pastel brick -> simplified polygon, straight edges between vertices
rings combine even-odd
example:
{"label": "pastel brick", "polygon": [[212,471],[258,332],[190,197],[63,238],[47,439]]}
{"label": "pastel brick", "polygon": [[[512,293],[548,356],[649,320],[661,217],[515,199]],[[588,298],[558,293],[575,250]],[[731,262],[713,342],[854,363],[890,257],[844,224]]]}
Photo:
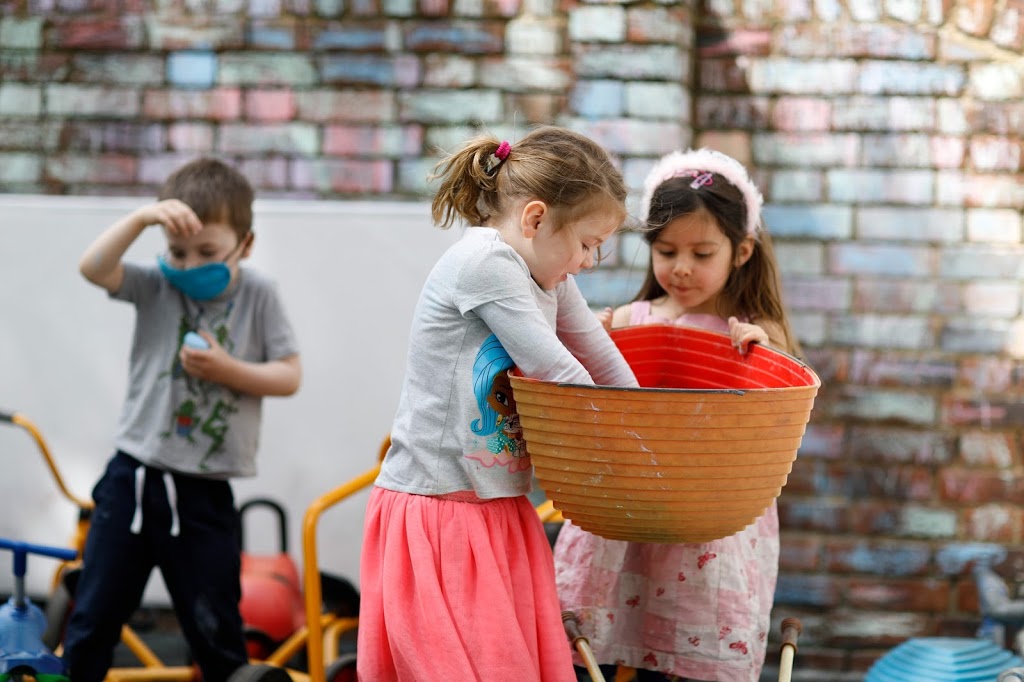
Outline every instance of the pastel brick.
{"label": "pastel brick", "polygon": [[[824,406],[827,414],[837,418],[890,421],[897,424],[924,426],[936,425],[938,417],[937,399],[930,395],[910,392],[853,386],[844,386],[841,396],[837,396],[835,404]],[[888,340],[889,329],[881,329],[881,336],[873,328],[859,334],[867,337],[869,341],[873,338],[880,339],[869,345],[885,345],[883,339]],[[848,339],[858,333],[846,331],[845,335]],[[830,338],[836,335],[835,329],[829,329]],[[904,342],[900,347],[910,347],[913,345]]]}
{"label": "pastel brick", "polygon": [[1020,463],[1020,446],[1010,434],[972,430],[961,434],[959,442],[960,459],[968,466],[977,466],[1008,470]]}
{"label": "pastel brick", "polygon": [[[927,544],[916,542],[905,542],[869,541],[838,541],[828,544],[825,549],[825,560],[830,569],[840,571],[849,571],[871,575],[906,576],[921,576],[928,570],[932,556],[932,550]],[[906,628],[897,628],[894,632],[906,632]]]}
{"label": "pastel brick", "polygon": [[41,179],[43,168],[43,157],[37,154],[23,153],[0,152],[0,182],[11,185],[36,182]]}
{"label": "pastel brick", "polygon": [[20,17],[8,15],[0,19],[0,49],[37,50],[43,46],[43,31],[45,18],[41,16],[27,17]]}
{"label": "pastel brick", "polygon": [[1022,219],[1020,212],[1010,209],[979,209],[968,209],[966,216],[967,220],[967,240],[971,242],[978,242],[1016,244],[1021,241]]}
{"label": "pastel brick", "polygon": [[478,83],[476,60],[458,55],[426,55],[423,61],[423,72],[422,81],[424,86],[428,88],[454,88],[470,87]]}
{"label": "pastel brick", "polygon": [[853,425],[850,430],[851,441],[854,445],[852,453],[858,461],[877,462],[885,465],[878,473],[882,478],[883,485],[876,490],[884,493],[885,478],[890,470],[897,470],[893,465],[900,464],[912,464],[934,466],[945,465],[954,458],[955,444],[949,435],[890,426],[866,425]]}
{"label": "pastel brick", "polygon": [[753,135],[754,157],[758,163],[775,165],[794,166],[804,168],[820,166],[852,166],[859,158],[860,142],[858,136],[850,134],[833,135],[818,133],[795,134],[773,133],[761,133]]}
{"label": "pastel brick", "polygon": [[296,119],[315,122],[386,122],[396,120],[398,108],[395,94],[387,91],[370,91],[338,88],[327,90],[309,90],[294,93],[296,108]]}
{"label": "pastel brick", "polygon": [[841,601],[842,588],[839,579],[828,576],[818,575],[788,575],[782,574],[779,579],[776,586],[775,598],[779,603],[823,608],[834,607],[839,605]]}
{"label": "pastel brick", "polygon": [[49,114],[67,116],[101,116],[113,118],[128,118],[137,115],[140,109],[140,95],[133,89],[96,86],[83,86],[67,84],[50,84],[45,87],[46,112]]}
{"label": "pastel brick", "polygon": [[241,49],[245,44],[245,23],[240,16],[222,16],[206,23],[198,23],[185,16],[176,16],[172,14],[153,13],[145,16],[145,34],[148,39],[148,47],[153,49],[172,50],[230,50]]}
{"label": "pastel brick", "polygon": [[331,156],[374,157],[402,158],[419,155],[423,148],[423,131],[421,126],[341,126],[334,125],[324,128],[323,154]]}
{"label": "pastel brick", "polygon": [[313,156],[319,153],[320,147],[318,132],[315,126],[303,123],[268,124],[258,125],[228,123],[220,126],[217,142],[217,151],[227,154],[244,154],[281,153]]}
{"label": "pastel brick", "polygon": [[785,279],[783,288],[786,302],[790,309],[796,311],[821,310],[849,310],[852,284],[847,278],[799,278],[790,276]]}
{"label": "pastel brick", "polygon": [[294,93],[290,90],[250,90],[245,93],[244,105],[246,118],[257,121],[266,122],[280,122],[292,120],[295,116],[297,110]]}
{"label": "pastel brick", "polygon": [[692,14],[684,3],[679,6],[645,7],[633,6],[627,8],[626,27],[626,41],[632,43],[663,43],[686,46],[694,45]]}
{"label": "pastel brick", "polygon": [[937,105],[933,99],[916,97],[880,96],[860,96],[845,97],[835,100],[832,109],[832,125],[838,130],[872,130],[883,131],[906,130],[931,130],[936,127]]}
{"label": "pastel brick", "polygon": [[181,51],[171,53],[167,58],[167,79],[171,86],[176,87],[201,88],[205,89],[211,87],[216,83],[218,62],[216,54],[209,51]]}
{"label": "pastel brick", "polygon": [[0,83],[0,116],[11,117],[37,117],[42,112],[43,100],[43,91],[40,85],[13,83]]}
{"label": "pastel brick", "polygon": [[744,129],[755,130],[768,128],[771,108],[771,100],[767,97],[738,94],[734,95],[723,95],[707,93],[695,98],[696,114],[696,125],[701,128],[718,129]]}
{"label": "pastel brick", "polygon": [[[819,25],[785,26],[778,41],[783,54],[802,57],[830,57],[885,58],[923,60],[933,59],[937,56],[936,35],[918,30],[913,25],[855,24],[837,22]],[[910,24],[915,20],[905,20]]]}
{"label": "pastel brick", "polygon": [[666,83],[626,82],[625,87],[625,111],[628,116],[643,119],[658,119],[689,120],[691,107],[691,99],[687,90],[677,83]]}
{"label": "pastel brick", "polygon": [[1020,0],[1010,0],[1003,8],[996,13],[989,35],[992,41],[998,45],[1019,54],[1024,50],[1024,25],[1019,21],[1023,9]]}
{"label": "pastel brick", "polygon": [[451,123],[475,120],[486,122],[495,122],[501,119],[503,111],[501,94],[495,90],[478,89],[465,91],[446,91],[442,90],[399,93],[399,120],[404,121],[419,121],[425,123]]}
{"label": "pastel brick", "polygon": [[857,89],[864,94],[934,95],[955,96],[962,92],[966,82],[966,74],[960,65],[916,62],[870,61],[863,64],[859,73]]}
{"label": "pastel brick", "polygon": [[292,21],[254,20],[249,26],[246,32],[246,43],[256,49],[277,50],[294,50],[304,45],[305,41],[300,29]]}
{"label": "pastel brick", "polygon": [[935,197],[935,173],[930,170],[829,170],[826,175],[829,185],[829,200],[838,203],[894,204],[915,205],[931,205]]}
{"label": "pastel brick", "polygon": [[963,240],[965,233],[965,213],[962,209],[886,207],[868,207],[861,208],[858,212],[855,227],[857,238],[864,239],[929,243],[936,242],[953,243]]}
{"label": "pastel brick", "polygon": [[796,237],[827,239],[848,239],[852,234],[852,212],[849,207],[824,205],[767,205],[762,212],[762,217],[774,236],[787,238]]}
{"label": "pastel brick", "polygon": [[383,160],[302,160],[293,162],[291,170],[291,185],[299,189],[311,189],[321,193],[335,193],[345,195],[359,195],[367,193],[387,193],[392,191],[394,178],[394,169],[391,161]]}
{"label": "pastel brick", "polygon": [[858,277],[855,284],[852,309],[860,311],[883,310],[892,313],[954,313],[961,310],[962,289],[957,283],[910,280],[893,280],[880,273],[878,277]]}
{"label": "pastel brick", "polygon": [[912,580],[853,579],[847,585],[845,591],[846,603],[857,608],[874,609],[885,609],[939,613],[947,610],[951,596],[950,583],[934,579]]}
{"label": "pastel brick", "polygon": [[1022,533],[1022,511],[1015,505],[993,503],[963,510],[963,522],[965,539],[969,541],[988,541],[1009,544],[1020,544]]}
{"label": "pastel brick", "polygon": [[78,120],[65,123],[62,128],[60,136],[62,149],[73,152],[129,152],[139,155],[162,152],[167,148],[167,134],[164,125],[141,123],[130,121],[108,122],[102,121]]}
{"label": "pastel brick", "polygon": [[832,501],[820,500],[797,500],[789,498],[785,498],[779,501],[779,510],[780,526],[791,530],[814,531],[839,534],[847,532],[849,527],[849,505]]}
{"label": "pastel brick", "polygon": [[1022,168],[1021,159],[1022,153],[1021,142],[994,136],[976,136],[971,139],[969,147],[969,153],[973,168],[982,171],[1005,171],[1016,172]]}
{"label": "pastel brick", "polygon": [[772,172],[768,195],[772,202],[789,203],[817,203],[823,200],[824,194],[824,174],[817,170],[781,170]]}
{"label": "pastel brick", "polygon": [[182,90],[149,90],[144,94],[142,110],[147,118],[160,120],[169,119],[191,119],[195,118],[222,121],[239,119],[242,112],[242,91],[236,88],[217,88],[209,90],[198,91]]}
{"label": "pastel brick", "polygon": [[591,121],[576,119],[572,119],[566,122],[569,127],[592,138],[612,153],[658,154],[667,149],[681,149],[684,136],[680,125],[671,122],[643,121],[632,119],[612,119]]}
{"label": "pastel brick", "polygon": [[317,80],[317,73],[313,63],[308,57],[299,54],[251,53],[245,54],[233,52],[219,54],[218,85],[262,86],[267,85],[301,86],[313,85]]}
{"label": "pastel brick", "polygon": [[65,154],[50,156],[46,159],[45,170],[47,176],[59,182],[71,184],[81,183],[100,184],[129,184],[135,181],[137,174],[137,160],[131,156],[116,154],[109,154],[82,156]]}
{"label": "pastel brick", "polygon": [[578,115],[585,118],[616,118],[621,116],[625,109],[625,84],[617,80],[581,80],[576,82],[570,100],[573,112]]}
{"label": "pastel brick", "polygon": [[214,128],[212,123],[172,123],[168,128],[167,136],[169,148],[173,151],[189,151],[199,153],[208,152],[214,148]]}
{"label": "pastel brick", "polygon": [[569,11],[568,32],[570,40],[580,42],[598,42],[621,43],[626,36],[626,13],[624,7],[612,5],[581,5]]}
{"label": "pastel brick", "polygon": [[172,172],[186,163],[194,160],[195,156],[192,152],[177,152],[173,153],[153,154],[140,157],[138,167],[138,182],[156,187],[160,186]]}
{"label": "pastel brick", "polygon": [[875,314],[862,315],[845,315],[834,317],[830,337],[834,343],[857,347],[918,349],[922,350],[931,346],[935,342],[927,319],[917,316],[909,317]]}
{"label": "pastel brick", "polygon": [[784,93],[788,95],[835,95],[857,91],[858,67],[854,61],[834,59],[806,62],[798,60],[773,57],[755,61],[751,66],[747,77],[749,91],[759,94]]}
{"label": "pastel brick", "polygon": [[54,150],[61,146],[62,137],[62,125],[58,122],[51,121],[40,124],[36,119],[4,117],[0,121],[0,151],[14,151],[37,152]]}
{"label": "pastel brick", "polygon": [[681,81],[689,69],[689,56],[676,47],[656,45],[642,47],[626,45],[594,45],[582,44],[575,51],[576,60],[575,65],[577,76],[581,78],[617,78],[623,80],[646,80]]}
{"label": "pastel brick", "polygon": [[560,54],[564,48],[563,32],[564,28],[564,21],[549,18],[527,17],[521,17],[508,22],[505,31],[505,45],[507,54],[544,55],[552,56]]}
{"label": "pastel brick", "polygon": [[963,244],[947,246],[940,251],[937,275],[945,279],[1010,279],[1019,278],[1024,272],[1024,260],[1024,247],[1017,245],[989,245]]}
{"label": "pastel brick", "polygon": [[336,85],[373,86],[388,88],[398,88],[415,86],[419,83],[421,72],[419,60],[411,55],[400,55],[395,57],[368,55],[329,55],[319,59],[319,75],[323,83]]}
{"label": "pastel brick", "polygon": [[358,24],[330,24],[314,31],[312,42],[312,47],[317,50],[341,50],[355,52],[379,52],[398,48],[400,40],[396,25],[390,22],[362,22]]}
{"label": "pastel brick", "polygon": [[67,17],[51,20],[52,24],[47,28],[45,40],[47,46],[58,46],[63,49],[137,49],[143,47],[145,32],[141,17],[132,15],[115,16]]}
{"label": "pastel brick", "polygon": [[452,52],[462,54],[494,54],[502,52],[504,48],[504,27],[496,22],[444,22],[440,23],[415,23],[407,27],[404,31],[403,43],[406,49],[415,52]]}
{"label": "pastel brick", "polygon": [[[278,156],[269,158],[249,159],[243,159],[239,166],[240,170],[249,180],[257,190],[266,189],[284,189],[288,187],[290,178],[290,168],[289,159]],[[262,192],[257,191],[257,196],[264,197]]]}
{"label": "pastel brick", "polygon": [[499,84],[504,91],[511,92],[543,91],[560,93],[568,91],[572,84],[571,61],[562,58],[512,56],[505,58],[485,58],[480,61],[479,70],[480,83]]}

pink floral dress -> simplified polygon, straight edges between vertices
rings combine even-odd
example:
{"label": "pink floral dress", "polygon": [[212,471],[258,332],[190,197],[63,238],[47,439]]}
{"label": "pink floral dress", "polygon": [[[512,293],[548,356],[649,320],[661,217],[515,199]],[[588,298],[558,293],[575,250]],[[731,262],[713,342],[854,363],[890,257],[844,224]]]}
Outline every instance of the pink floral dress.
{"label": "pink floral dress", "polygon": [[[727,538],[700,544],[634,543],[603,539],[566,522],[555,546],[555,574],[562,608],[575,612],[599,662],[659,671],[690,679],[723,682],[757,682],[763,665],[779,560],[779,529],[777,509],[775,503],[749,527]],[[633,302],[631,324],[674,323],[727,332],[727,322],[712,315],[684,315],[672,321],[650,315],[650,302]]]}

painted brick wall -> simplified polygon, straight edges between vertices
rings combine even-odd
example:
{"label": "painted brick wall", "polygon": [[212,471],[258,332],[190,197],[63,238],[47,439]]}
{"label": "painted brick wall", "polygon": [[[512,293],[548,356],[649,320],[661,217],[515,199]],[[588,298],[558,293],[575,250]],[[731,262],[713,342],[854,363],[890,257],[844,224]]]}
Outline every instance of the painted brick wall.
{"label": "painted brick wall", "polygon": [[[775,617],[799,615],[806,623],[798,663],[828,672],[864,670],[884,650],[909,635],[973,633],[977,602],[967,569],[973,559],[992,560],[1009,578],[1024,579],[1024,399],[1024,317],[1021,309],[1024,94],[1024,4],[1019,0],[706,0],[700,6],[685,2],[502,0],[0,0],[0,192],[149,194],[171,168],[199,153],[215,153],[239,162],[265,196],[308,198],[422,197],[437,148],[451,147],[482,125],[511,140],[530,122],[557,121],[592,135],[615,154],[634,188],[660,153],[693,143],[717,147],[749,163],[768,198],[766,221],[777,240],[789,306],[808,357],[825,382],[799,458],[779,503],[785,535]],[[641,279],[631,265],[647,261],[641,240],[624,236],[611,260],[581,282],[594,305],[620,304],[632,296]]]}

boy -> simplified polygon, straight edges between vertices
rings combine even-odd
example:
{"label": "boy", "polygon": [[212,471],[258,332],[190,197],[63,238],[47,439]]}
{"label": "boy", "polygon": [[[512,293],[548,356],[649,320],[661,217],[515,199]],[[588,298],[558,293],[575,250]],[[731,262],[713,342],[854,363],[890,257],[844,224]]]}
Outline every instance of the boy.
{"label": "boy", "polygon": [[[152,567],[159,566],[186,639],[206,682],[222,682],[247,660],[240,612],[240,567],[239,520],[228,478],[254,475],[262,396],[289,396],[298,390],[302,372],[293,332],[272,282],[239,264],[252,251],[252,188],[242,174],[218,160],[199,159],[180,168],[166,180],[156,203],[139,208],[111,225],[86,250],[79,265],[82,275],[117,299],[135,304],[137,316],[130,361],[129,387],[117,429],[115,453],[92,493],[96,504],[84,554],[83,568],[65,638],[65,659],[74,682],[101,682],[107,673],[121,628],[139,604]],[[149,225],[162,225],[168,249],[152,267],[124,262],[121,257]]]}

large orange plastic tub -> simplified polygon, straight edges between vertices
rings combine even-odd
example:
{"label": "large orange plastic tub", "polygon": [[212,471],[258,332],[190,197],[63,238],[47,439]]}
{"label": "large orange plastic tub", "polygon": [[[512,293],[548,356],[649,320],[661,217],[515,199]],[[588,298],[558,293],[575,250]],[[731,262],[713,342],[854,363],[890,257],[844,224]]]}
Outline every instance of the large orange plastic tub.
{"label": "large orange plastic tub", "polygon": [[650,325],[613,330],[612,337],[637,375],[641,389],[559,384],[526,378],[513,371],[511,381],[524,436],[538,480],[556,508],[581,528],[607,538],[645,542],[692,543],[724,538],[746,527],[765,511],[784,487],[805,430],[821,380],[806,364],[782,352],[754,344],[746,355],[739,355],[725,334],[672,325]]}

